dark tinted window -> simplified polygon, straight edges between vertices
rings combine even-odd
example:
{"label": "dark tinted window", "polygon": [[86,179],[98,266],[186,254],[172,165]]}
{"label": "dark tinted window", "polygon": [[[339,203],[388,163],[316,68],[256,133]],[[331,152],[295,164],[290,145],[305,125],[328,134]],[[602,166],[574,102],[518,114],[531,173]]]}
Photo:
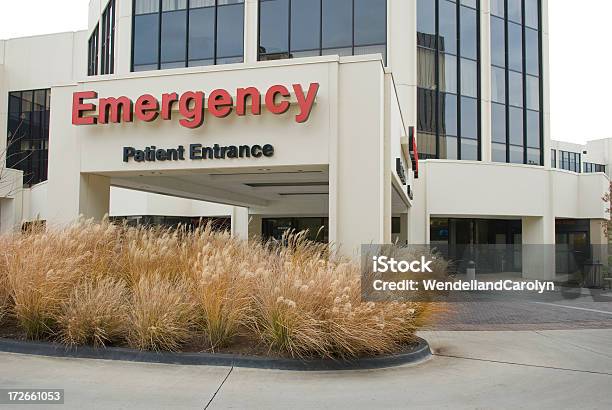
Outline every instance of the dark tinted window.
{"label": "dark tinted window", "polygon": [[217,64],[239,62],[243,62],[244,34],[244,8],[242,3],[233,2],[223,5],[219,0],[217,10]]}
{"label": "dark tinted window", "polygon": [[88,75],[90,76],[98,74],[98,46],[99,38],[98,36],[99,30],[97,25],[90,37],[88,41]]}
{"label": "dark tinted window", "polygon": [[186,10],[177,10],[171,9],[162,13],[161,50],[161,68],[185,67],[186,49]]}
{"label": "dark tinted window", "polygon": [[507,0],[508,6],[508,20],[521,24],[522,22],[522,0]]}
{"label": "dark tinted window", "polygon": [[[291,27],[291,49],[296,51],[309,50],[317,50],[320,48],[321,12],[321,3],[318,1],[304,0],[292,0]],[[287,36],[279,29],[278,35],[286,39]],[[277,21],[284,21],[284,19],[280,19]]]}
{"label": "dark tinted window", "polygon": [[260,1],[260,21],[259,25],[260,29],[260,53],[275,54],[288,52],[289,46],[289,25],[283,22],[288,22],[289,14],[289,0],[269,0],[267,1]]}
{"label": "dark tinted window", "polygon": [[527,110],[527,146],[534,148],[540,148],[541,144],[540,139],[540,117],[539,112],[535,111],[531,111]]}
{"label": "dark tinted window", "polygon": [[526,68],[526,73],[533,75],[539,75],[539,33],[535,30],[529,29],[525,29],[525,46]]}
{"label": "dark tinted window", "polygon": [[479,107],[480,93],[478,36],[479,26],[478,12],[479,0],[417,0],[417,47],[418,106],[417,115],[419,155],[422,159],[440,158],[445,159],[480,160],[480,111]]}
{"label": "dark tinted window", "polygon": [[386,43],[387,32],[386,31],[386,4],[387,0],[354,0],[354,19],[355,23],[354,32],[354,39],[355,45],[369,45],[382,44]]}
{"label": "dark tinted window", "polygon": [[210,65],[214,64],[215,44],[215,7],[204,7],[190,10],[189,41],[190,46],[189,51],[189,66],[206,65]]}
{"label": "dark tinted window", "polygon": [[244,0],[135,0],[134,6],[133,49],[133,70],[137,71],[238,62],[243,62],[244,26]]}
{"label": "dark tinted window", "polygon": [[102,18],[100,24],[102,28],[101,53],[100,70],[101,74],[114,74],[114,60],[115,26],[115,0],[110,0],[107,5],[102,14]]}
{"label": "dark tinted window", "polygon": [[134,55],[133,57],[134,71],[149,70],[158,68],[158,43],[156,40],[159,36],[159,14],[149,14],[147,15],[138,15],[134,17]]}
{"label": "dark tinted window", "polygon": [[505,15],[505,1],[503,0],[491,0],[491,14],[494,16],[502,17],[502,19]]}
{"label": "dark tinted window", "polygon": [[509,124],[510,134],[510,144],[519,145],[524,145],[523,134],[523,109],[511,107],[510,110]]}
{"label": "dark tinted window", "polygon": [[49,137],[50,99],[51,90],[47,89],[29,91],[9,93],[9,99],[7,131],[6,162],[7,167],[23,171],[23,185],[28,187],[47,180]]}
{"label": "dark tinted window", "polygon": [[512,23],[508,23],[508,67],[512,70],[522,72],[522,27],[519,25]]}
{"label": "dark tinted window", "polygon": [[539,29],[539,0],[525,0],[525,25],[529,27],[533,28],[537,30]]}
{"label": "dark tinted window", "polygon": [[461,6],[461,25],[460,29],[461,35],[461,56],[473,59],[477,59],[477,25],[476,10]]}
{"label": "dark tinted window", "polygon": [[353,28],[352,19],[353,21],[353,9],[352,0],[323,0],[323,9],[322,44],[323,48],[340,48],[352,46]]}
{"label": "dark tinted window", "polygon": [[[506,143],[506,107],[503,105],[495,103],[491,105],[492,109],[492,140],[496,142],[502,143]],[[505,161],[505,154],[504,156],[504,163]]]}
{"label": "dark tinted window", "polygon": [[457,122],[457,96],[450,94],[446,94],[442,100],[442,104],[441,111],[443,114],[443,121],[441,125],[441,133],[443,134],[456,136],[458,135]]}
{"label": "dark tinted window", "polygon": [[323,55],[344,55],[381,54],[386,60],[386,45],[387,29],[386,22],[387,0],[259,0],[259,60],[268,60]]}
{"label": "dark tinted window", "polygon": [[463,97],[461,100],[461,138],[467,138],[478,139],[478,124],[477,101],[476,99]]}
{"label": "dark tinted window", "polygon": [[[513,163],[525,163],[531,165],[543,165],[542,150],[544,130],[543,125],[541,90],[540,35],[539,12],[540,0],[491,0],[491,57],[493,66],[491,76],[491,100],[500,104],[492,104],[492,139],[501,145],[493,147],[492,157],[496,160],[501,160],[500,148],[505,139],[510,141],[506,146],[506,158]],[[509,104],[509,108],[502,105]],[[503,7],[507,8],[505,13]]]}
{"label": "dark tinted window", "polygon": [[439,37],[440,45],[440,51],[446,53],[457,54],[457,6],[455,3],[445,0],[440,0],[439,4],[440,6],[440,20],[439,27],[440,33]]}
{"label": "dark tinted window", "polygon": [[504,20],[496,17],[491,17],[491,60],[492,64],[501,67],[505,67],[506,63],[505,62],[506,57],[505,54],[505,25]]}

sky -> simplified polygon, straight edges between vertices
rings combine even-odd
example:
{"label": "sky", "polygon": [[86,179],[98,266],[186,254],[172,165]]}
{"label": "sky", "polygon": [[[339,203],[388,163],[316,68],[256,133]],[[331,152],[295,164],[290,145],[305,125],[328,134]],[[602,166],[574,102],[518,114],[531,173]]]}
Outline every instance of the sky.
{"label": "sky", "polygon": [[[612,52],[606,50],[612,35],[612,27],[609,17],[612,13],[612,0],[582,0],[578,2],[567,0],[549,0],[550,32],[551,133],[553,139],[581,143],[593,139],[612,137],[612,131],[603,120],[612,117],[610,98],[612,94],[612,73],[608,72],[612,65]],[[27,0],[5,1],[0,6],[0,39],[85,29],[87,25],[88,0]]]}

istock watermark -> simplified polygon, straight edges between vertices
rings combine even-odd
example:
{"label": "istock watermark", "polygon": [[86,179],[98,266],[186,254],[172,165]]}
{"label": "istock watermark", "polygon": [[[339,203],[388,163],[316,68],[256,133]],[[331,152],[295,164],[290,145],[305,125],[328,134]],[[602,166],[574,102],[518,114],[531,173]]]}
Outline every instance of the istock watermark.
{"label": "istock watermark", "polygon": [[[546,302],[581,298],[586,295],[594,301],[612,302],[612,292],[608,292],[599,284],[605,282],[600,279],[601,272],[610,270],[596,259],[573,261],[571,274],[562,271],[565,265],[555,265],[568,256],[566,250],[555,246],[539,245],[452,246],[410,245],[401,247],[390,245],[362,245],[362,281],[362,300],[367,301],[437,301],[450,302],[529,301]],[[606,254],[602,249],[593,249],[590,254],[599,256],[601,261]]]}

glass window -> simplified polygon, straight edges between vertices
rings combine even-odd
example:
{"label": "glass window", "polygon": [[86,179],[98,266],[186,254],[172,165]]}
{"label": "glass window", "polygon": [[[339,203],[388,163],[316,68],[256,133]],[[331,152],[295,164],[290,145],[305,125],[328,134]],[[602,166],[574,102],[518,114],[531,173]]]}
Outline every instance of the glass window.
{"label": "glass window", "polygon": [[[419,87],[429,89],[436,89],[437,82],[435,77],[436,71],[436,67],[435,58],[436,54],[435,50],[418,47],[417,50],[417,71],[418,81],[417,83]],[[449,72],[449,78],[445,78],[445,82],[444,87],[451,87],[454,83],[454,89],[456,93],[456,70],[454,76],[455,77],[450,77],[451,73]],[[445,62],[443,67],[441,67],[440,72],[447,73],[446,64],[446,58],[444,58]],[[449,70],[453,65],[451,61],[449,61]],[[456,68],[456,59],[454,63]]]}
{"label": "glass window", "polygon": [[385,44],[387,36],[386,27],[386,0],[354,0],[354,40],[355,46],[379,44]]}
{"label": "glass window", "polygon": [[177,2],[172,2],[164,1],[163,6],[170,5],[174,7],[164,8],[162,15],[161,38],[161,68],[185,67],[186,49],[186,30],[187,26],[186,15],[186,9],[180,10],[173,6],[178,6]]}
{"label": "glass window", "polygon": [[539,66],[539,35],[538,31],[530,29],[525,29],[525,44],[526,66],[526,73],[538,76],[540,67]]}
{"label": "glass window", "polygon": [[506,144],[504,143],[492,143],[492,161],[495,162],[505,163],[506,161]]}
{"label": "glass window", "polygon": [[440,159],[458,160],[458,138],[454,136],[442,135],[440,137]]}
{"label": "glass window", "polygon": [[417,145],[418,143],[418,151],[419,159],[426,159],[437,158],[436,145],[437,147],[436,135],[430,133],[418,132],[417,137],[418,135]]}
{"label": "glass window", "polygon": [[436,106],[436,93],[432,90],[427,90],[419,88],[417,93],[418,99],[418,130],[429,133],[437,133],[435,118]]}
{"label": "glass window", "polygon": [[503,19],[495,17],[491,17],[491,60],[492,64],[501,67],[505,67],[506,63],[505,46],[505,24]]}
{"label": "glass window", "polygon": [[335,48],[352,47],[353,38],[353,13],[352,0],[323,0],[323,5],[322,12],[323,16],[322,39],[322,44],[323,48]]}
{"label": "glass window", "polygon": [[527,110],[527,143],[528,147],[537,148],[541,148],[540,118],[540,114],[539,112]]}
{"label": "glass window", "polygon": [[539,0],[525,0],[525,22],[526,26],[533,28],[537,30],[539,29]]}
{"label": "glass window", "polygon": [[134,71],[158,69],[158,43],[156,40],[159,36],[159,14],[147,14],[145,15],[138,15],[134,17],[134,30],[133,39],[134,55],[133,59],[134,67]]}
{"label": "glass window", "polygon": [[381,54],[386,61],[386,40],[387,36],[386,17],[387,9],[385,0],[259,0],[259,60],[266,60],[325,55],[337,55],[341,56],[371,54]]}
{"label": "glass window", "polygon": [[289,25],[282,23],[288,21],[289,15],[289,0],[261,0],[260,5],[259,27],[260,33],[259,47],[260,54],[271,54],[288,53],[289,47]]}
{"label": "glass window", "polygon": [[457,5],[454,3],[447,0],[439,0],[440,28],[439,26],[440,33],[439,37],[440,45],[440,51],[445,53],[456,54],[457,52]]}
{"label": "glass window", "polygon": [[506,141],[506,106],[499,104],[492,104],[492,140],[496,142],[505,143]]}
{"label": "glass window", "polygon": [[523,107],[523,78],[522,74],[513,71],[509,71],[508,83],[509,99],[509,104],[513,106],[519,107]]}
{"label": "glass window", "polygon": [[478,82],[477,65],[476,61],[461,58],[461,91],[462,95],[476,98],[478,94]]}
{"label": "glass window", "polygon": [[523,164],[524,162],[524,148],[521,146],[510,145],[509,148],[509,162],[515,164]]}
{"label": "glass window", "polygon": [[134,14],[137,15],[156,13],[159,11],[159,0],[135,0],[134,8]]}
{"label": "glass window", "polygon": [[508,26],[508,67],[512,70],[522,72],[523,68],[522,61],[523,61],[522,54],[522,28],[519,24],[509,23]]}
{"label": "glass window", "polygon": [[478,119],[477,100],[472,98],[462,97],[461,100],[461,138],[469,138],[478,139]]}
{"label": "glass window", "polygon": [[[134,5],[133,52],[133,71],[139,71],[181,67],[243,62],[244,26],[244,0],[161,0],[135,0]],[[267,4],[276,4],[282,0],[261,1]]]}
{"label": "glass window", "polygon": [[436,31],[436,6],[435,1],[431,0],[417,0],[417,29],[418,33],[428,34],[435,37]]}
{"label": "glass window", "polygon": [[519,24],[522,24],[522,0],[507,0],[508,4],[508,19]]}
{"label": "glass window", "polygon": [[505,15],[505,9],[504,0],[491,0],[491,14],[495,16],[502,17],[502,19]]}
{"label": "glass window", "polygon": [[460,25],[461,41],[461,56],[476,60],[478,58],[477,51],[477,25],[476,10],[462,6],[461,7],[461,20]]}
{"label": "glass window", "polygon": [[6,161],[7,167],[23,171],[23,184],[26,188],[47,180],[50,101],[51,89],[41,89],[32,91],[10,92],[9,97],[7,132]]}
{"label": "glass window", "polygon": [[[433,145],[427,154],[420,153],[420,158],[444,158],[478,160],[480,155],[478,148],[480,136],[479,122],[480,118],[479,106],[480,96],[478,73],[479,69],[478,32],[479,22],[475,8],[480,4],[477,0],[463,0],[459,1],[447,0],[418,0],[417,4],[418,74],[418,117],[417,122],[419,134],[435,135],[428,140]],[[458,50],[457,46],[458,34],[460,38]],[[465,138],[473,141],[463,142]],[[457,52],[462,58],[456,57]],[[458,98],[456,93],[462,94]]]}
{"label": "glass window", "polygon": [[98,74],[98,40],[99,42],[98,36],[99,30],[97,25],[90,37],[88,41],[88,75],[90,76]]}
{"label": "glass window", "polygon": [[226,63],[234,63],[243,61],[244,38],[244,8],[242,3],[229,3],[222,5],[219,0],[217,8],[217,64]]}
{"label": "glass window", "polygon": [[491,78],[492,84],[491,97],[493,102],[505,103],[505,96],[506,92],[505,85],[505,80],[506,72],[503,68],[492,67]]}
{"label": "glass window", "polygon": [[510,110],[509,125],[510,134],[509,136],[510,144],[519,145],[524,145],[523,134],[523,109],[511,107]]}
{"label": "glass window", "polygon": [[102,14],[101,24],[102,28],[101,51],[100,71],[102,75],[114,73],[114,60],[115,26],[115,0],[110,0]]}
{"label": "glass window", "polygon": [[[492,69],[492,83],[491,98],[493,102],[504,103],[500,95],[502,87],[506,86],[506,103],[511,106],[504,119],[508,124],[510,144],[507,148],[511,163],[524,161],[530,165],[541,165],[541,144],[542,126],[540,118],[541,103],[540,54],[539,10],[540,0],[491,0],[491,53],[492,65],[506,68]],[[501,123],[504,116],[501,107],[497,107],[493,104],[493,116]],[[502,130],[496,128],[494,122],[492,138],[501,144]],[[505,20],[503,7],[507,7]],[[527,140],[527,147],[523,146]],[[507,45],[503,43],[505,38]]]}
{"label": "glass window", "polygon": [[189,26],[189,66],[214,65],[215,31],[215,7],[202,7],[200,8],[190,9],[189,14],[190,25]]}
{"label": "glass window", "polygon": [[457,96],[450,94],[446,94],[441,100],[442,106],[440,112],[444,113],[443,114],[440,133],[443,134],[456,136],[458,131],[457,126]]}
{"label": "glass window", "polygon": [[526,88],[527,104],[527,108],[533,110],[540,110],[540,82],[538,77],[528,76],[526,78]]}
{"label": "glass window", "polygon": [[478,154],[478,142],[479,141],[465,138],[461,138],[461,159],[466,160],[477,161],[479,157]]}
{"label": "glass window", "polygon": [[[320,46],[321,10],[321,3],[317,1],[313,2],[310,0],[292,0],[291,5],[291,51],[310,50],[318,50]],[[278,32],[279,37],[287,38],[282,32]],[[284,20],[278,19],[279,22]]]}
{"label": "glass window", "polygon": [[440,90],[444,92],[457,93],[457,61],[456,57],[451,55],[445,54],[440,54],[440,72],[441,76],[440,81]]}

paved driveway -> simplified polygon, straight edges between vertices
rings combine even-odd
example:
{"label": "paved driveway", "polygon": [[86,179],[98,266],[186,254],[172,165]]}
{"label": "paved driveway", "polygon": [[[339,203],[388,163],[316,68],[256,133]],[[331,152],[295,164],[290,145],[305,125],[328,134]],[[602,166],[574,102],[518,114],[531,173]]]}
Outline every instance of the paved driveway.
{"label": "paved driveway", "polygon": [[291,372],[219,367],[161,365],[94,360],[48,358],[24,355],[0,353],[0,386],[15,388],[64,388],[66,395],[66,404],[57,408],[78,409],[196,409],[272,409],[333,409],[462,408],[607,409],[612,407],[612,329],[591,330],[456,332],[441,331],[425,332],[421,335],[429,340],[436,354],[433,358],[421,364],[380,370],[340,372]]}

